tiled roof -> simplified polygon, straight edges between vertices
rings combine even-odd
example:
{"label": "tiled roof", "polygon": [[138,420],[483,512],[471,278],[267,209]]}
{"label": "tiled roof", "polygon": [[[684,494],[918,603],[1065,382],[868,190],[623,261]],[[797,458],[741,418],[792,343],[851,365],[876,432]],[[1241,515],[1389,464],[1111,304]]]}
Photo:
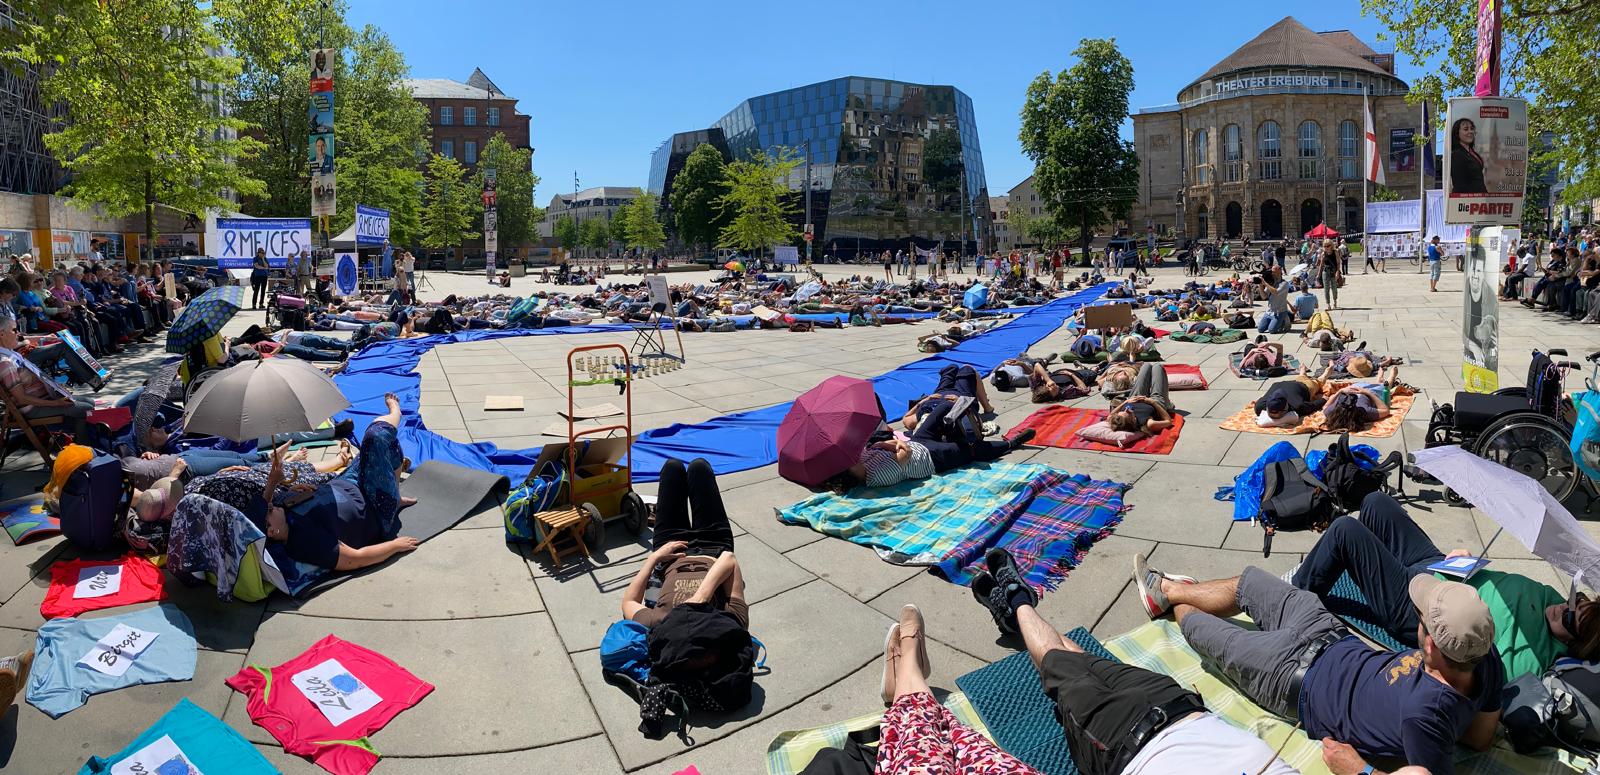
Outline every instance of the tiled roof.
{"label": "tiled roof", "polygon": [[1235,71],[1268,67],[1332,67],[1364,71],[1376,74],[1391,75],[1379,67],[1363,58],[1352,50],[1351,41],[1364,47],[1353,35],[1343,31],[1321,36],[1292,17],[1285,17],[1209,69],[1197,82]]}

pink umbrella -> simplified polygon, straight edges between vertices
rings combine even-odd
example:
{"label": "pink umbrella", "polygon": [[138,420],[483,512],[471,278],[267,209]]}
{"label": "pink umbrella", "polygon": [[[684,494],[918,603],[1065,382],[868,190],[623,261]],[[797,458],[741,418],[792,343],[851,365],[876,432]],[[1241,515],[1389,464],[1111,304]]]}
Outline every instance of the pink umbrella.
{"label": "pink umbrella", "polygon": [[781,423],[777,433],[779,452],[778,466],[780,475],[789,480],[808,487],[817,486],[856,463],[870,436],[883,421],[883,413],[872,384],[865,380],[840,375],[832,377],[798,397]]}

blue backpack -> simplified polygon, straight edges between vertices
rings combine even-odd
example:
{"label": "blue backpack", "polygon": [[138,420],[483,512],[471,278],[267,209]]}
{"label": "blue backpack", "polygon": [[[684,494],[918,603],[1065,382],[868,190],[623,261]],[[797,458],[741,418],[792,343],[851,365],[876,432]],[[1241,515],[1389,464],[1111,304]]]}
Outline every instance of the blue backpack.
{"label": "blue backpack", "polygon": [[648,628],[639,622],[625,619],[612,623],[604,635],[600,647],[600,659],[603,670],[624,675],[642,684],[648,682],[650,675],[650,660],[647,642]]}
{"label": "blue backpack", "polygon": [[534,514],[553,508],[560,500],[563,490],[568,484],[568,473],[565,465],[558,460],[552,459],[547,461],[518,487],[509,494],[505,507],[504,524],[507,542],[532,542],[536,539],[534,519]]}

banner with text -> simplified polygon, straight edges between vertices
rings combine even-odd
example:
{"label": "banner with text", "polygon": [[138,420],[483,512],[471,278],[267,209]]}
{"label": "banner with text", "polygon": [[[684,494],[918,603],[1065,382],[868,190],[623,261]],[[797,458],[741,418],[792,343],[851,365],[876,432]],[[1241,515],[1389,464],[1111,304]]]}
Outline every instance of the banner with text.
{"label": "banner with text", "polygon": [[218,261],[218,267],[222,269],[249,269],[258,248],[264,249],[270,266],[280,268],[287,266],[289,257],[312,249],[310,220],[291,218],[235,219],[219,219],[215,221],[214,233],[207,237],[208,253]]}
{"label": "banner with text", "polygon": [[389,239],[390,215],[388,210],[358,204],[356,208],[356,224],[355,241],[358,246],[381,246]]}
{"label": "banner with text", "polygon": [[1513,226],[1521,223],[1524,201],[1526,169],[1528,160],[1528,127],[1526,102],[1522,99],[1495,97],[1481,98],[1451,98],[1449,104],[1444,162],[1445,223]]}

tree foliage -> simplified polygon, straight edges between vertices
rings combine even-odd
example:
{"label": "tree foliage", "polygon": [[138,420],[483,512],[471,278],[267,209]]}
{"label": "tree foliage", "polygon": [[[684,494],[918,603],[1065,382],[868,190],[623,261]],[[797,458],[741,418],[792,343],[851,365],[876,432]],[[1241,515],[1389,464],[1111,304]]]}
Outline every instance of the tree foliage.
{"label": "tree foliage", "polygon": [[[423,184],[423,173],[417,166],[419,150],[428,148],[428,110],[415,100],[400,82],[409,71],[403,57],[384,33],[371,25],[361,29],[341,59],[347,77],[341,82],[335,75],[335,135],[338,194],[334,230],[341,231],[354,221],[354,209],[358,203],[390,210],[391,243],[404,245],[414,242],[423,233],[418,192]],[[467,191],[467,197],[476,202],[476,192]]]}
{"label": "tree foliage", "polygon": [[558,218],[553,227],[553,234],[559,245],[569,253],[581,244],[581,231],[579,226],[570,214],[564,214]]}
{"label": "tree foliage", "polygon": [[726,192],[725,163],[720,151],[710,144],[701,144],[686,158],[683,168],[674,179],[669,199],[678,239],[691,246],[709,246],[716,242],[727,221],[726,212],[717,204]]}
{"label": "tree foliage", "polygon": [[582,223],[580,227],[580,241],[583,246],[593,249],[598,254],[609,248],[611,239],[608,227],[607,219],[599,217],[592,217]]}
{"label": "tree foliage", "polygon": [[773,245],[788,244],[798,233],[790,220],[798,211],[785,182],[800,163],[792,150],[782,149],[775,156],[759,151],[746,160],[737,160],[727,165],[724,174],[727,189],[719,200],[719,208],[728,219],[719,236],[717,246],[758,253]]}
{"label": "tree foliage", "polygon": [[426,248],[447,249],[461,245],[465,240],[479,236],[478,232],[472,230],[480,213],[478,194],[467,181],[465,167],[454,159],[436,154],[430,158],[427,169],[427,197],[421,216],[421,239]]}
{"label": "tree foliage", "polygon": [[532,171],[532,150],[514,147],[503,133],[497,133],[484,147],[477,164],[478,171],[473,180],[475,188],[482,192],[486,169],[496,170],[496,182],[498,239],[502,245],[511,246],[521,245],[532,240],[534,224],[543,217],[542,209],[534,204],[534,191],[541,179]]}
{"label": "tree foliage", "polygon": [[[1600,82],[1600,57],[1594,56],[1596,31],[1600,29],[1600,3],[1595,0],[1510,0],[1503,7],[1502,94],[1525,97],[1530,103],[1530,136],[1546,130],[1554,134],[1553,158],[1571,179],[1563,197],[1569,204],[1600,196],[1600,167],[1593,163],[1600,153],[1600,92],[1593,85]],[[1447,96],[1469,95],[1475,82],[1476,16],[1478,3],[1450,2],[1438,3],[1427,0],[1362,0],[1364,14],[1374,17],[1390,30],[1379,37],[1392,40],[1398,53],[1407,55],[1426,73],[1411,83],[1408,101],[1426,101],[1442,107]],[[1434,114],[1443,119],[1442,109]]]}
{"label": "tree foliage", "polygon": [[921,172],[924,183],[936,192],[943,194],[959,192],[963,166],[959,131],[953,128],[941,128],[931,132],[923,147]]}
{"label": "tree foliage", "polygon": [[1548,178],[1556,166],[1555,160],[1546,154],[1535,154],[1530,160],[1524,201],[1522,230],[1525,235],[1543,234],[1548,231],[1551,219],[1551,186]]}
{"label": "tree foliage", "polygon": [[626,246],[646,250],[657,250],[666,244],[665,228],[658,218],[659,200],[654,194],[638,190],[637,195],[628,205],[618,212],[625,213],[624,222],[626,229]]}
{"label": "tree foliage", "polygon": [[1079,61],[1053,77],[1048,71],[1041,74],[1029,85],[1021,115],[1020,139],[1024,153],[1035,163],[1036,189],[1047,213],[1057,227],[1077,229],[1085,251],[1096,227],[1127,216],[1137,195],[1139,161],[1133,145],[1120,137],[1120,128],[1128,113],[1129,95],[1133,87],[1133,67],[1111,39],[1084,39],[1073,53]]}
{"label": "tree foliage", "polygon": [[264,189],[260,180],[240,169],[237,161],[254,155],[261,144],[247,137],[233,138],[245,123],[222,113],[216,91],[239,76],[239,60],[219,54],[221,42],[211,23],[208,10],[185,0],[125,0],[111,4],[86,1],[18,0],[11,3],[16,26],[0,31],[6,58],[35,65],[43,75],[41,90],[44,100],[64,105],[70,118],[44,137],[45,145],[72,177],[62,192],[83,208],[98,205],[116,217],[144,211],[149,244],[155,242],[154,206],[158,201],[191,213],[232,205],[225,193],[254,194]]}
{"label": "tree foliage", "polygon": [[1402,198],[1400,193],[1384,185],[1372,183],[1367,196],[1368,201],[1373,202],[1385,202],[1398,201]]}

